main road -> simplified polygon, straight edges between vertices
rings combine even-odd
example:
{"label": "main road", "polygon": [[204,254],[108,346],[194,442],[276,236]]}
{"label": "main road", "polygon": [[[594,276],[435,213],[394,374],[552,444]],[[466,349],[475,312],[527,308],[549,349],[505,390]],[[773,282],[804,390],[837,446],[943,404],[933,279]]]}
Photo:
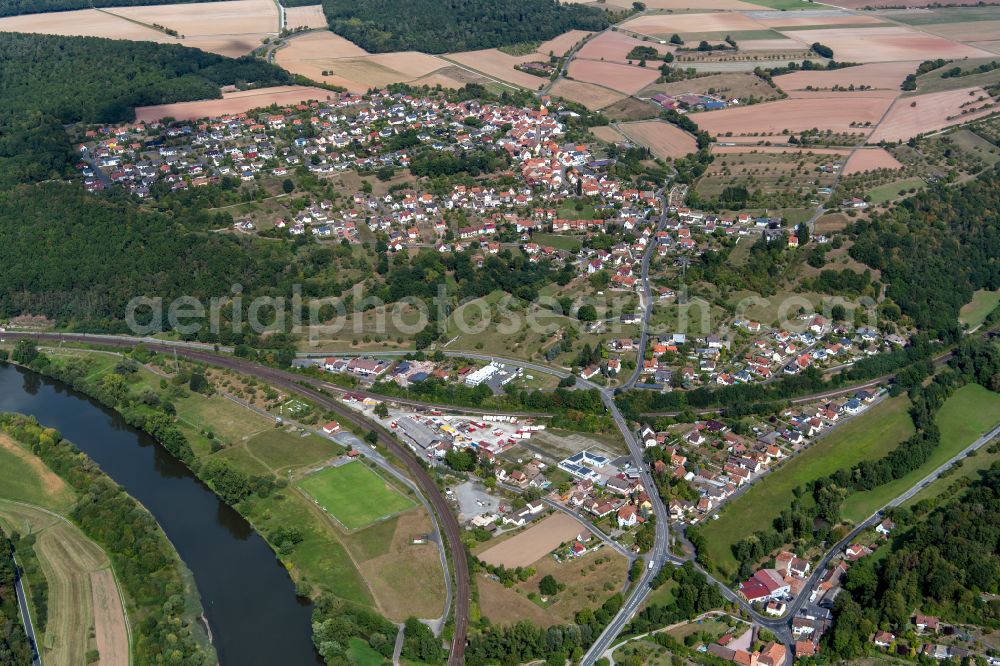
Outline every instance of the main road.
{"label": "main road", "polygon": [[21,616],[23,621],[24,629],[30,646],[32,651],[32,666],[42,666],[39,647],[37,638],[31,618],[26,591],[24,589],[20,566],[18,565],[12,546],[9,555],[15,569],[15,591]]}

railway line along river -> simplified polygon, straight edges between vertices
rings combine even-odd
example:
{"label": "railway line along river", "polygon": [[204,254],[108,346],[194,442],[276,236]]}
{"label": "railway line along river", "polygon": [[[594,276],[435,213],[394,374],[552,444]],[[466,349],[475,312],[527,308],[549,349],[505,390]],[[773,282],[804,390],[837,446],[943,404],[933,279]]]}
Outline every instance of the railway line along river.
{"label": "railway line along river", "polygon": [[43,425],[54,427],[101,466],[104,471],[153,514],[195,578],[221,665],[258,666],[281,664],[307,665],[323,663],[311,641],[311,603],[297,596],[292,581],[267,544],[237,512],[217,498],[184,464],[174,458],[148,435],[127,425],[116,413],[59,382],[17,367],[0,363],[0,411],[32,415]]}

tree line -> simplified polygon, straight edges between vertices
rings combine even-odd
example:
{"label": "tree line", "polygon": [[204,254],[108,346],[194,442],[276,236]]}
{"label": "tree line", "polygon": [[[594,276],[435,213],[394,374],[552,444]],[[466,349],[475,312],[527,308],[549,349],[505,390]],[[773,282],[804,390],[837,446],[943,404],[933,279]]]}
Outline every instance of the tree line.
{"label": "tree line", "polygon": [[16,595],[15,584],[17,573],[12,556],[13,545],[8,534],[0,526],[0,666],[20,666],[31,662],[32,656],[31,647],[23,628]]}

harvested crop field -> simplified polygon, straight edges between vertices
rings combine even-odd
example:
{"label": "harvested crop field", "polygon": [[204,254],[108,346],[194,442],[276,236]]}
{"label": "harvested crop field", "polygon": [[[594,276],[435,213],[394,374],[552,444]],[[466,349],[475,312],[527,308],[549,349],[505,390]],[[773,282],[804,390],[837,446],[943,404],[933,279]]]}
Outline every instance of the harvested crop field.
{"label": "harvested crop field", "polygon": [[950,39],[967,43],[970,42],[995,39],[1000,33],[1000,20],[986,20],[982,21],[966,21],[951,23],[946,23],[920,26],[922,30]]}
{"label": "harvested crop field", "polygon": [[223,94],[223,99],[202,100],[136,108],[136,121],[151,122],[170,117],[180,120],[187,120],[241,113],[257,108],[266,107],[273,104],[282,105],[295,104],[311,100],[324,100],[336,94],[321,88],[302,86],[278,86]]}
{"label": "harvested crop field", "polygon": [[806,148],[791,146],[761,146],[757,147],[739,146],[722,146],[716,143],[711,146],[712,153],[721,155],[732,154],[790,154],[813,155],[826,155],[847,156],[851,151],[847,149],[810,147]]}
{"label": "harvested crop field", "polygon": [[672,49],[652,41],[644,41],[617,31],[607,31],[593,38],[577,52],[576,58],[625,63],[628,61],[627,55],[635,46],[644,46],[654,48],[662,54]]}
{"label": "harvested crop field", "polygon": [[514,568],[520,566],[528,566],[549,553],[561,544],[575,538],[582,530],[581,525],[567,514],[555,513],[517,535],[490,548],[479,555],[479,559],[493,565],[502,565],[508,568]]}
{"label": "harvested crop field", "polygon": [[0,18],[0,32],[17,32],[56,35],[105,37],[104,38],[173,43],[179,41],[156,30],[139,25],[98,9],[86,9],[77,11],[53,12]]}
{"label": "harvested crop field", "polygon": [[485,85],[494,82],[485,76],[456,65],[452,65],[438,70],[426,76],[413,80],[410,85],[419,86],[426,85],[432,87],[439,85],[446,88],[460,88],[469,83],[475,83]]}
{"label": "harvested crop field", "polygon": [[658,117],[660,111],[658,106],[646,101],[641,101],[633,97],[629,97],[623,99],[608,106],[603,109],[602,113],[612,121],[621,121],[625,122],[632,121],[653,119]]}
{"label": "harvested crop field", "polygon": [[578,81],[573,81],[565,79],[559,79],[550,90],[552,95],[565,98],[582,104],[592,110],[601,109],[624,98],[624,94],[598,86]]}
{"label": "harvested crop field", "polygon": [[275,4],[270,0],[228,0],[219,2],[209,2],[173,5],[156,5],[132,7],[117,7],[112,10],[116,15],[147,24],[156,24],[175,30],[182,36],[179,43],[232,57],[243,55],[260,46],[264,38],[276,35],[278,31],[278,12]]}
{"label": "harvested crop field", "polygon": [[590,128],[591,133],[601,140],[610,143],[616,143],[629,140],[617,130],[609,125]]}
{"label": "harvested crop field", "polygon": [[899,95],[899,91],[884,89],[876,89],[872,90],[863,90],[845,91],[823,90],[815,91],[799,90],[787,91],[788,98],[797,99],[808,99],[861,98],[871,98],[894,99]]}
{"label": "harvested crop field", "polygon": [[339,35],[326,30],[303,34],[287,40],[287,45],[277,52],[276,59],[281,66],[286,66],[298,60],[309,60],[319,58],[333,59],[338,58],[371,55],[360,47]]}
{"label": "harvested crop field", "polygon": [[634,94],[652,83],[659,77],[659,73],[656,69],[590,60],[580,60],[574,59],[569,67],[568,73],[573,79],[617,90],[630,95]]}
{"label": "harvested crop field", "polygon": [[696,150],[696,144],[693,136],[670,123],[658,120],[620,124],[619,129],[633,142],[648,147],[655,156],[662,158],[671,158],[682,157]]}
{"label": "harvested crop field", "polygon": [[447,60],[505,82],[533,90],[546,83],[547,79],[514,69],[515,65],[533,61],[539,61],[542,57],[536,53],[520,56],[511,56],[497,49],[486,49],[484,50],[448,54],[443,57]]}
{"label": "harvested crop field", "polygon": [[740,108],[732,108],[697,115],[697,122],[702,129],[718,137],[732,131],[734,135],[758,133],[781,133],[785,129],[796,132],[815,128],[846,132],[869,132],[864,127],[851,127],[851,123],[876,123],[891,103],[890,99],[876,98],[854,98],[845,96],[841,98],[821,99],[788,99]]}
{"label": "harvested crop field", "polygon": [[623,29],[647,35],[656,36],[689,33],[752,31],[761,30],[761,24],[742,13],[724,12],[715,13],[643,15],[622,24]]}
{"label": "harvested crop field", "polygon": [[90,572],[90,583],[94,616],[94,626],[95,640],[101,663],[110,665],[129,664],[129,642],[127,630],[124,620],[124,612],[120,597],[117,593],[117,583],[110,569]]}
{"label": "harvested crop field", "polygon": [[312,29],[322,29],[326,28],[328,24],[321,5],[307,5],[309,6],[289,7],[285,8],[286,25],[288,29],[294,29],[298,27],[304,27]]}
{"label": "harvested crop field", "polygon": [[832,10],[830,11],[822,11],[800,12],[792,15],[785,12],[777,12],[766,15],[752,15],[762,24],[776,29],[789,28],[807,28],[817,26],[835,26],[874,25],[886,23],[882,20],[874,16]]}
{"label": "harvested crop field", "polygon": [[528,621],[541,628],[546,628],[559,622],[558,618],[513,589],[506,588],[500,583],[481,574],[476,581],[479,594],[479,604],[481,615],[490,620],[491,624],[504,625],[510,625],[520,621]]}
{"label": "harvested crop field", "polygon": [[880,169],[901,169],[903,165],[883,148],[871,148],[867,149],[860,149],[854,152],[848,160],[842,172],[844,176]]}
{"label": "harvested crop field", "polygon": [[955,59],[985,57],[989,54],[981,50],[934,35],[901,26],[871,27],[863,30],[845,28],[787,31],[783,34],[806,45],[819,42],[831,48],[836,59],[863,63],[910,60],[922,60],[932,55],[937,58]]}
{"label": "harvested crop field", "polygon": [[[848,9],[863,9],[866,7],[896,7],[900,6],[899,0],[829,0],[829,4]],[[910,7],[924,7],[937,4],[940,4],[940,0],[906,0],[905,6]],[[948,0],[948,5],[952,5],[971,6],[980,4],[980,0]]]}
{"label": "harvested crop field", "polygon": [[[967,88],[902,98],[897,99],[883,120],[869,138],[869,142],[906,140],[919,134],[935,131],[951,125],[963,123],[995,112],[996,108],[982,109],[983,105],[990,103],[987,93],[980,88]],[[980,97],[988,97],[981,102],[977,101]]]}
{"label": "harvested crop field", "polygon": [[786,38],[780,39],[776,38],[774,39],[740,40],[738,43],[740,51],[745,52],[749,51],[752,52],[773,51],[786,52],[800,50],[804,47],[802,44],[794,40]]}
{"label": "harvested crop field", "polygon": [[899,91],[899,86],[906,76],[915,72],[920,61],[902,61],[896,62],[874,63],[826,71],[800,71],[775,77],[774,82],[785,91],[805,89],[808,85],[814,88],[827,89],[835,86],[850,87],[869,86],[873,88]]}
{"label": "harvested crop field", "polygon": [[540,54],[547,56],[550,52],[558,56],[562,56],[581,40],[592,33],[588,31],[578,30],[571,30],[567,32],[541,43],[536,51]]}

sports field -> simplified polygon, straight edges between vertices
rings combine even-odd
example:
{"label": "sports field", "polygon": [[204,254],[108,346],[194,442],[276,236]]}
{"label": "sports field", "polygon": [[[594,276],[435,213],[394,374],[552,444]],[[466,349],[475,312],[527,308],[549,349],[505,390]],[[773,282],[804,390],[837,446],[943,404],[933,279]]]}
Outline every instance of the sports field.
{"label": "sports field", "polygon": [[312,497],[330,514],[349,530],[358,529],[414,506],[414,501],[387,484],[380,476],[359,461],[355,461],[336,467],[332,467],[307,477],[298,483],[298,487]]}
{"label": "sports field", "polygon": [[908,413],[909,401],[905,395],[889,399],[846,423],[837,427],[829,434],[789,461],[730,504],[721,513],[718,520],[709,520],[701,530],[706,540],[706,551],[712,562],[727,575],[735,572],[736,562],[731,550],[732,545],[756,531],[768,529],[783,510],[791,505],[794,488],[862,460],[879,458],[913,434],[914,428]]}

